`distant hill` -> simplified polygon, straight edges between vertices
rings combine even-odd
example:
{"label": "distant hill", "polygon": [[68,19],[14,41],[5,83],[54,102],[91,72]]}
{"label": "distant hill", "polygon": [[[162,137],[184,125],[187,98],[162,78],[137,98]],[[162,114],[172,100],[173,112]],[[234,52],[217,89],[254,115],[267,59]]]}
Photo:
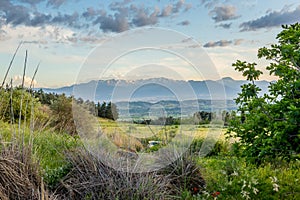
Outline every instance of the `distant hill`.
{"label": "distant hill", "polygon": [[191,100],[179,101],[169,100],[159,101],[154,103],[141,101],[135,101],[131,102],[125,101],[116,103],[119,112],[119,116],[126,119],[131,118],[139,118],[143,117],[147,118],[151,117],[168,116],[178,117],[183,116],[192,116],[195,112],[200,111],[205,111],[209,112],[222,111],[226,110],[227,111],[236,110],[237,108],[235,102],[232,100],[217,100],[213,101],[209,100],[197,99],[199,100]]}
{"label": "distant hill", "polygon": [[[240,86],[248,82],[239,80],[233,80],[230,76],[216,81],[211,80],[201,81],[197,81],[191,80],[187,81],[179,80],[174,80],[163,78],[157,78],[137,80],[136,81],[118,80],[113,79],[109,80],[90,81],[86,83],[82,83],[66,87],[56,88],[41,88],[46,92],[50,93],[54,92],[59,94],[64,93],[67,95],[73,95],[76,97],[80,97],[86,100],[88,99],[94,101],[111,101],[115,102],[130,101],[157,102],[163,100],[184,101],[194,99],[214,99],[212,100],[221,99],[226,99],[231,100],[235,98],[240,91]],[[267,88],[270,82],[266,81],[256,81],[257,85],[262,89],[262,93],[267,92]]]}

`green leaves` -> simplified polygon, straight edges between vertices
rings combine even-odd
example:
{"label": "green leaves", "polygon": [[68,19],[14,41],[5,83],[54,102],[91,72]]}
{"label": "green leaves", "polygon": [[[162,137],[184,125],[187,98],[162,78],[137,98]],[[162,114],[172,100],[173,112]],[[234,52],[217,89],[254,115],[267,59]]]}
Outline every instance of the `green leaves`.
{"label": "green leaves", "polygon": [[231,65],[234,66],[236,71],[242,72],[243,76],[246,77],[247,80],[251,81],[258,80],[260,75],[262,74],[262,71],[258,70],[255,69],[256,63],[247,63],[244,61],[237,60],[237,62]]}
{"label": "green leaves", "polygon": [[251,82],[241,86],[241,91],[236,99],[240,116],[236,116],[231,122],[228,131],[228,136],[239,138],[238,147],[243,151],[240,151],[241,155],[246,157],[248,161],[259,163],[267,159],[271,161],[277,157],[288,160],[299,157],[300,149],[300,139],[299,135],[300,125],[300,50],[300,24],[283,26],[284,30],[276,36],[280,43],[271,45],[271,48],[262,47],[258,51],[258,58],[263,58],[272,61],[266,68],[273,75],[277,76],[279,80],[269,85],[269,93],[259,97],[260,88],[256,86],[255,82],[262,73],[260,70],[255,69],[256,63],[249,63],[237,60],[233,65],[237,71],[241,72],[246,79]]}

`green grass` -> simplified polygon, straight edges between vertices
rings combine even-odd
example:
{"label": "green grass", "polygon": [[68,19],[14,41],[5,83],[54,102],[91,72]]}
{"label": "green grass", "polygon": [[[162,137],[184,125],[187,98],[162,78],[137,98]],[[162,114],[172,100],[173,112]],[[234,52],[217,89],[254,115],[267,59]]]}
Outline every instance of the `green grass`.
{"label": "green grass", "polygon": [[[260,166],[248,164],[244,159],[233,156],[230,147],[230,142],[225,141],[224,132],[227,130],[201,127],[185,126],[181,129],[187,131],[187,135],[194,133],[195,137],[192,147],[193,157],[201,167],[203,176],[206,182],[206,190],[201,194],[194,196],[187,190],[183,190],[182,195],[178,198],[185,199],[267,199],[300,199],[300,160],[289,163],[279,161],[274,164],[266,163]],[[41,172],[48,187],[52,188],[68,173],[72,166],[68,163],[65,157],[65,152],[75,151],[78,147],[82,145],[79,137],[60,133],[56,133],[50,130],[39,131],[33,132],[33,141],[32,145],[33,157],[39,164],[41,168]],[[119,142],[125,144],[132,133],[140,134],[140,139],[143,140],[142,134],[149,134],[149,128],[145,125],[135,125],[129,129],[130,124],[123,123],[123,124],[108,120],[100,119],[101,127],[107,135],[118,138]],[[205,139],[209,134],[218,135],[216,144],[213,149],[211,154],[201,159],[196,152],[200,150]],[[11,124],[0,121],[0,147],[8,145],[12,137],[12,129]],[[164,140],[164,131],[168,132],[168,138],[173,134],[177,134],[181,126],[167,126],[165,130],[158,130],[157,134],[150,137],[160,140]],[[27,145],[29,141],[29,129],[25,129],[25,141]],[[150,127],[154,129],[160,127]]]}
{"label": "green grass", "polygon": [[[41,168],[41,173],[47,185],[51,187],[55,185],[68,171],[70,167],[64,156],[66,151],[71,151],[82,145],[80,141],[78,136],[71,136],[67,134],[61,133],[57,133],[51,130],[37,131],[32,133],[30,138],[30,132],[28,128],[24,129],[26,130],[22,130],[22,134],[24,131],[24,137],[25,145],[29,145],[29,141],[31,137],[32,143],[32,151],[33,157],[39,164]],[[0,147],[7,146],[11,143],[12,139],[12,130],[15,129],[16,133],[16,141],[21,141],[21,137],[18,133],[17,125],[13,128],[10,124],[0,121],[0,134],[1,138],[0,142]]]}

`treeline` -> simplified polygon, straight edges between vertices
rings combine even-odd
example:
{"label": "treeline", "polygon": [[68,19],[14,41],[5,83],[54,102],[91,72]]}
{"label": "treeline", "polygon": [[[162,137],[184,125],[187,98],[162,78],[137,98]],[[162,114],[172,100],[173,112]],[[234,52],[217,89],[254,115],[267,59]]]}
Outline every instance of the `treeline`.
{"label": "treeline", "polygon": [[113,120],[117,120],[118,118],[118,112],[117,107],[114,103],[110,102],[107,103],[105,102],[102,103],[102,105],[99,101],[96,105],[96,112],[98,117],[105,118]]}
{"label": "treeline", "polygon": [[114,120],[118,119],[118,111],[116,105],[110,102],[106,103],[105,102],[96,104],[92,101],[85,101],[80,98],[76,99],[73,97],[69,97],[64,94],[46,93],[41,89],[36,91],[27,89],[26,91],[19,87],[11,88],[8,87],[0,89],[0,120],[7,121],[14,123],[20,120],[24,121],[24,123],[34,123],[36,129],[41,128],[53,128],[57,131],[62,132],[66,132],[72,135],[76,134],[76,129],[73,118],[72,106],[72,102],[75,101],[91,113],[97,116]]}
{"label": "treeline", "polygon": [[[193,119],[195,124],[209,124],[212,120],[217,118],[217,116],[216,112],[210,112],[202,111],[198,111],[193,114]],[[222,111],[220,120],[223,121],[225,126],[227,126],[229,123],[232,117],[235,116],[235,112],[233,110],[231,113],[227,111]]]}
{"label": "treeline", "polygon": [[176,118],[171,116],[167,117],[160,117],[157,119],[144,119],[134,120],[133,123],[138,124],[156,125],[180,125],[180,118]]}
{"label": "treeline", "polygon": [[223,121],[225,126],[227,126],[232,118],[234,115],[235,117],[235,113],[233,110],[231,113],[227,111],[222,111],[221,115],[219,115],[217,119],[217,114],[214,112],[199,111],[194,113],[192,117],[188,117],[184,118],[170,116],[166,117],[160,117],[156,119],[142,119],[134,120],[133,123],[137,124],[158,125],[173,125],[188,124],[192,124],[190,123],[197,125],[208,124],[212,122],[212,120],[217,120]]}

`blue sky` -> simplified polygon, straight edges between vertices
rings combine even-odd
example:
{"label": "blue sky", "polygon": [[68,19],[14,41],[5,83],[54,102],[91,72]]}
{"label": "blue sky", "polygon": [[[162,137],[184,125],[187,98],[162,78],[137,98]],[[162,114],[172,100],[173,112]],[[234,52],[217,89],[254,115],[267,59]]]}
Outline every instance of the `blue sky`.
{"label": "blue sky", "polygon": [[[269,45],[276,42],[275,35],[281,31],[280,25],[300,22],[300,4],[298,0],[283,1],[279,0],[260,1],[256,0],[158,0],[154,1],[128,0],[113,1],[85,0],[0,0],[0,76],[1,82],[14,51],[20,41],[24,42],[16,58],[9,78],[13,78],[16,84],[19,82],[26,48],[29,54],[28,60],[27,81],[29,81],[37,64],[41,61],[41,66],[36,79],[36,87],[56,87],[74,84],[77,80],[84,81],[100,78],[118,78],[129,79],[162,76],[170,78],[195,79],[215,79],[230,76],[236,79],[242,79],[241,75],[233,70],[232,63],[238,59],[252,61],[256,61],[257,48]],[[181,49],[173,52],[179,55],[167,53],[160,50],[133,51],[112,63],[111,68],[105,71],[110,60],[121,55],[123,49],[130,51],[134,48],[141,48],[152,44],[156,47],[170,49]],[[182,59],[177,60],[180,55],[194,61],[195,65],[200,65],[200,74],[196,75]],[[263,70],[267,62],[260,60],[258,67]],[[156,31],[150,33],[146,31],[150,28],[160,28],[162,32]],[[266,72],[261,79],[274,80]],[[136,39],[145,35],[143,43]],[[184,45],[177,46],[183,41],[191,41]],[[168,30],[170,34],[169,36],[161,36]],[[172,76],[170,74],[180,74],[180,77]],[[142,31],[143,35],[139,35]]]}

